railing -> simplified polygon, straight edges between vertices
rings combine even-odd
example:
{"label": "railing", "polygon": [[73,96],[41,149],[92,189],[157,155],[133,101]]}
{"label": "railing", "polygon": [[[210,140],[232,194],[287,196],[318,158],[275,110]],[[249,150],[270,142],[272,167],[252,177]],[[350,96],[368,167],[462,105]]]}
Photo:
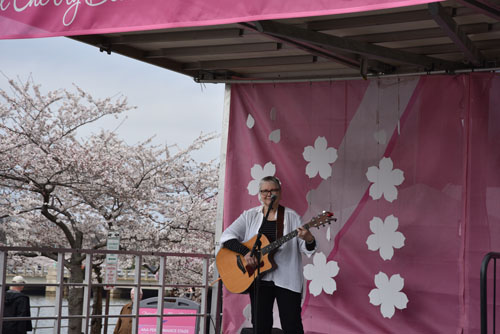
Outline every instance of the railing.
{"label": "railing", "polygon": [[[43,308],[54,308],[54,306],[44,305],[40,306],[31,306],[31,309],[35,309],[36,310],[35,317],[33,318],[37,318],[34,323],[32,333],[35,334],[37,333],[37,331],[45,329],[50,329],[55,327],[53,326],[43,326],[39,325],[40,310]],[[64,326],[60,327],[63,328],[63,327]]]}
{"label": "railing", "polygon": [[483,259],[481,267],[480,282],[480,300],[481,322],[481,334],[487,334],[488,324],[488,311],[487,306],[488,302],[487,285],[487,271],[490,260],[493,259],[493,285],[492,320],[492,324],[493,334],[496,332],[496,281],[497,283],[496,274],[496,262],[500,257],[500,253],[489,252]]}
{"label": "railing", "polygon": [[[84,268],[92,268],[92,258],[97,255],[113,254],[133,256],[135,261],[134,282],[129,284],[115,284],[114,287],[140,288],[145,287],[158,288],[158,300],[165,300],[165,288],[186,288],[193,287],[201,289],[201,302],[199,314],[164,314],[163,303],[158,303],[156,314],[139,315],[139,294],[135,295],[131,317],[132,321],[132,334],[138,333],[139,317],[156,317],[156,333],[162,333],[163,318],[185,316],[196,316],[199,320],[199,333],[209,333],[208,323],[219,324],[216,313],[211,317],[207,310],[210,302],[208,298],[209,286],[209,262],[214,259],[212,255],[204,254],[125,251],[93,250],[57,249],[18,247],[6,247],[0,246],[0,333],[4,321],[13,320],[54,320],[54,334],[61,334],[62,319],[82,319],[82,333],[86,334],[90,333],[90,320],[94,318],[103,318],[106,322],[108,318],[117,318],[121,315],[91,315],[91,293],[92,287],[103,287],[107,285],[98,283],[92,281],[92,270],[85,270],[83,283],[70,283],[64,281],[64,263],[65,255],[74,253],[85,254]],[[56,283],[16,284],[15,285],[55,287],[55,315],[50,317],[43,317],[38,314],[34,317],[3,318],[5,292],[5,288],[13,285],[6,282],[7,261],[9,252],[52,253],[57,253],[57,272]],[[202,282],[198,284],[166,284],[166,262],[168,257],[185,258],[197,258],[202,260]],[[67,287],[78,287],[83,288],[83,310],[82,315],[62,315],[64,288]],[[155,257],[159,259],[158,283],[142,283],[141,270],[144,257]],[[213,304],[221,305],[220,294],[214,291],[212,299],[216,298]],[[219,333],[220,328],[210,328],[210,333]],[[210,317],[211,322],[207,321]]]}
{"label": "railing", "polygon": [[[24,265],[26,266],[11,267],[7,267],[7,275],[15,276],[20,275],[25,278],[36,277],[47,277],[49,272],[48,266],[43,266],[40,268]],[[120,269],[117,273],[117,277],[121,279],[133,279],[136,272],[132,269]],[[141,272],[141,276],[153,279],[154,275],[149,270],[143,269]],[[69,270],[65,269],[65,277],[69,277]]]}
{"label": "railing", "polygon": [[[30,308],[32,316],[34,314],[33,318],[37,318],[32,325],[33,327],[32,334],[36,334],[43,330],[54,329],[54,325],[50,326],[43,324],[41,324],[39,319],[41,313],[46,313],[40,311],[43,309],[53,309],[56,307],[53,305],[39,305],[33,306],[32,304]],[[114,326],[117,324],[115,323],[108,324],[108,328],[107,332],[112,334]],[[121,309],[123,306],[123,304],[112,304],[108,307],[116,309]],[[61,325],[61,329],[67,328],[67,325]],[[63,311],[69,307],[64,304]]]}

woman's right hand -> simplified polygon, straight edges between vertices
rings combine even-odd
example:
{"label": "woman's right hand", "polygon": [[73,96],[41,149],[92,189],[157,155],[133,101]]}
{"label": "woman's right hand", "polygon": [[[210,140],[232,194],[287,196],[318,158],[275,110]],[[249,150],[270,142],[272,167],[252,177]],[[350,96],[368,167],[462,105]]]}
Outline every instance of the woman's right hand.
{"label": "woman's right hand", "polygon": [[252,267],[252,268],[256,268],[258,263],[257,264],[257,260],[255,256],[251,256],[251,252],[248,252],[244,257],[246,264]]}

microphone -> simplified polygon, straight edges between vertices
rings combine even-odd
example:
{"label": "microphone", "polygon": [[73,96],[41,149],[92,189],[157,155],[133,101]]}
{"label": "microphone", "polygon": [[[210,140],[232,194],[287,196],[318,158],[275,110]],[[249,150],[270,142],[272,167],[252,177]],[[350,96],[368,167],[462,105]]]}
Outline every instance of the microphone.
{"label": "microphone", "polygon": [[275,200],[276,202],[277,197],[278,196],[274,194],[272,195],[271,196],[271,201],[269,207],[270,208],[272,208],[274,204]]}

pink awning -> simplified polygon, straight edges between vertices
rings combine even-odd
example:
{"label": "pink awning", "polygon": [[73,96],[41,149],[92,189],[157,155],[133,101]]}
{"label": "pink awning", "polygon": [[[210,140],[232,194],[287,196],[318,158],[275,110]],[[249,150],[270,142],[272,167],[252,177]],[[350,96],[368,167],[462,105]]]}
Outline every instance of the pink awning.
{"label": "pink awning", "polygon": [[26,38],[93,34],[162,29],[168,28],[225,24],[251,21],[327,15],[401,7],[433,2],[437,0],[313,0],[308,1],[298,0],[260,0],[244,1],[222,0],[61,0],[0,0],[0,39]]}

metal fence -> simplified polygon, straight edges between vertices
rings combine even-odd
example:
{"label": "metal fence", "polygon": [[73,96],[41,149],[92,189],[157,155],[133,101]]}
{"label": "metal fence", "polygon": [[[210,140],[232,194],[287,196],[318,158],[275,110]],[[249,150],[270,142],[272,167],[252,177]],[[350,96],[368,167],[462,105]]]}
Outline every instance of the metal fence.
{"label": "metal fence", "polygon": [[497,277],[496,262],[500,257],[500,253],[489,252],[483,259],[481,267],[480,280],[480,300],[481,322],[481,334],[488,334],[488,308],[487,310],[488,300],[487,285],[488,277],[487,273],[490,260],[493,260],[493,293],[489,295],[492,296],[492,311],[491,309],[492,319],[491,324],[492,331],[489,333],[496,333],[496,287]]}
{"label": "metal fence", "polygon": [[[115,284],[115,288],[158,288],[158,300],[164,300],[166,288],[183,288],[194,287],[201,290],[201,300],[199,313],[193,314],[165,314],[162,303],[158,303],[156,314],[139,315],[139,294],[135,294],[132,313],[132,334],[138,334],[139,317],[156,317],[156,333],[162,333],[163,319],[169,317],[196,316],[199,321],[199,333],[220,333],[220,321],[218,311],[220,309],[221,299],[220,291],[215,291],[211,295],[212,301],[208,299],[210,286],[209,269],[210,263],[213,259],[213,255],[189,253],[145,252],[133,251],[124,251],[42,248],[18,247],[6,247],[0,246],[0,333],[4,321],[15,320],[35,320],[35,322],[42,320],[54,320],[53,332],[57,334],[61,333],[63,319],[82,318],[82,333],[86,334],[90,333],[90,322],[92,318],[103,318],[105,322],[109,318],[117,318],[121,315],[91,315],[91,293],[92,287],[105,287],[106,283],[98,283],[92,280],[92,270],[84,270],[84,281],[80,283],[64,282],[64,261],[67,256],[75,253],[85,255],[84,268],[92,268],[93,257],[109,254],[124,255],[133,257],[134,265],[133,284]],[[13,285],[55,287],[55,316],[44,317],[40,316],[8,318],[3,316],[5,293],[6,288]],[[8,253],[48,253],[57,254],[56,274],[56,283],[16,284],[10,284],[6,281]],[[195,284],[190,283],[182,284],[166,284],[166,260],[172,257],[198,259],[202,260],[202,282]],[[63,315],[63,304],[64,288],[75,287],[83,288],[83,311],[81,315]],[[156,257],[159,263],[158,283],[146,282],[141,272],[144,257]],[[217,306],[215,312],[208,313],[209,304]]]}

